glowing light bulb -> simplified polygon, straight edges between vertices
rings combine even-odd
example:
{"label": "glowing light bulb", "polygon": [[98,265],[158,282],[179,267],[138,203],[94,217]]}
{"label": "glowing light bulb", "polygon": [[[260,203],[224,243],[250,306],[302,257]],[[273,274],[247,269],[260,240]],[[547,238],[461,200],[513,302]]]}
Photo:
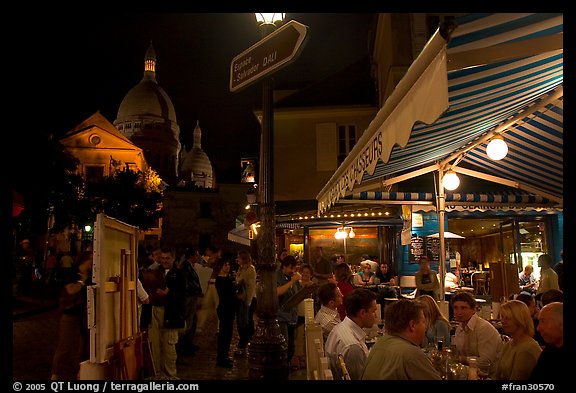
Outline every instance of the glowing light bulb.
{"label": "glowing light bulb", "polygon": [[507,144],[501,136],[493,137],[486,147],[486,152],[489,157],[493,160],[501,160],[506,156],[508,152],[508,148]]}
{"label": "glowing light bulb", "polygon": [[451,191],[457,189],[460,183],[460,180],[456,173],[452,171],[447,171],[444,175],[442,182],[444,188]]}

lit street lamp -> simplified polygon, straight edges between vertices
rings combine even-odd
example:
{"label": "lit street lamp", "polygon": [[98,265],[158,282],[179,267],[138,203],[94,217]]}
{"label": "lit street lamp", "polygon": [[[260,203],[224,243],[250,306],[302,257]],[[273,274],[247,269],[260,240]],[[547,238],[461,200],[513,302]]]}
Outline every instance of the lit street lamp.
{"label": "lit street lamp", "polygon": [[[259,194],[259,214],[261,226],[257,239],[258,245],[258,266],[257,307],[258,323],[253,336],[248,346],[248,355],[249,375],[250,379],[287,379],[289,371],[287,359],[287,342],[282,334],[277,320],[278,300],[276,289],[275,230],[275,215],[273,177],[273,81],[271,77],[263,79],[262,114],[262,125],[260,153]],[[284,14],[262,14],[257,13],[256,18],[260,24],[262,39],[276,29],[276,23],[282,23]]]}
{"label": "lit street lamp", "polygon": [[254,223],[251,228],[257,235],[258,258],[256,267],[258,276],[256,292],[258,322],[254,335],[247,348],[250,379],[265,379],[270,380],[287,379],[289,370],[286,339],[282,334],[277,320],[278,304],[276,273],[275,240],[275,211],[273,177],[273,81],[270,75],[295,60],[299,55],[308,35],[308,27],[292,20],[279,28],[285,15],[280,13],[272,14],[256,13],[256,19],[260,24],[262,36],[258,42],[234,58],[230,67],[230,91],[235,92],[261,80],[263,89],[261,129],[260,162],[258,193],[258,216],[261,224]]}

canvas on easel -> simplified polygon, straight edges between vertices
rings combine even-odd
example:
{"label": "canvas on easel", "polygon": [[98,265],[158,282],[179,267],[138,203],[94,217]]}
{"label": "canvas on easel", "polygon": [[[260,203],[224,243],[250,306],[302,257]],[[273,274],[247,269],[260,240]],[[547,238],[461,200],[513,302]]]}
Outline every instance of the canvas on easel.
{"label": "canvas on easel", "polygon": [[92,280],[94,284],[89,288],[88,315],[90,338],[90,360],[83,367],[90,371],[87,375],[105,375],[115,379],[140,379],[143,361],[142,336],[139,330],[136,287],[137,275],[137,254],[138,228],[100,213],[97,217],[94,227],[94,258]]}

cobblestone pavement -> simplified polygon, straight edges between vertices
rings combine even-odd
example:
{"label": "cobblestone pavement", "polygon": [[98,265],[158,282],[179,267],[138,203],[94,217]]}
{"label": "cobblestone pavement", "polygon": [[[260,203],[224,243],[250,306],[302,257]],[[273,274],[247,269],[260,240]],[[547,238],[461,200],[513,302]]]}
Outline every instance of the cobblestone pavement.
{"label": "cobblestone pavement", "polygon": [[[46,296],[16,299],[13,303],[13,351],[12,355],[13,365],[12,375],[14,380],[46,380],[50,379],[52,358],[57,344],[59,313],[56,296]],[[201,347],[194,356],[185,356],[180,358],[177,365],[179,378],[183,380],[248,380],[248,364],[246,356],[234,356],[234,367],[230,369],[216,367],[216,317],[212,316],[208,321],[203,332],[196,333],[195,343]],[[289,380],[301,380],[306,379],[306,370],[302,369],[290,372]],[[234,352],[237,340],[236,332],[231,347],[231,356]]]}
{"label": "cobblestone pavement", "polygon": [[[188,380],[248,380],[249,371],[248,368],[248,363],[246,355],[242,356],[234,356],[234,367],[230,369],[216,367],[216,348],[217,344],[216,323],[216,318],[214,317],[207,321],[206,328],[203,332],[196,334],[195,343],[200,347],[195,356],[186,356],[180,359],[178,363],[178,375],[181,379]],[[306,369],[290,371],[289,380],[299,380],[306,379]],[[235,333],[232,343],[230,352],[232,358],[238,339],[237,333]]]}

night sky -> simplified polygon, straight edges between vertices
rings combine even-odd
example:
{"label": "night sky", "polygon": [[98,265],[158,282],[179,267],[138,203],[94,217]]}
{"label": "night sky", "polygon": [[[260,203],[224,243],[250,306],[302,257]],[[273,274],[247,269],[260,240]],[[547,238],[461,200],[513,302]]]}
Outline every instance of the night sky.
{"label": "night sky", "polygon": [[[258,41],[261,34],[253,13],[223,13],[93,14],[83,13],[75,15],[32,16],[24,28],[37,39],[19,42],[10,53],[16,60],[12,74],[5,74],[5,78],[18,77],[22,88],[18,93],[19,101],[26,109],[26,124],[36,127],[26,127],[26,133],[18,136],[30,142],[30,134],[51,133],[59,137],[99,110],[111,123],[115,120],[118,108],[126,93],[142,79],[143,60],[151,39],[157,54],[156,79],[173,101],[181,133],[181,142],[191,144],[194,126],[199,119],[202,130],[202,147],[210,158],[219,182],[235,182],[239,180],[239,157],[258,156],[260,128],[252,112],[261,106],[261,84],[257,83],[235,94],[229,91],[230,65],[232,59]],[[310,27],[309,38],[299,59],[274,75],[276,88],[310,84],[345,68],[368,54],[368,34],[374,14],[314,13],[288,13],[284,21],[295,20]]]}

